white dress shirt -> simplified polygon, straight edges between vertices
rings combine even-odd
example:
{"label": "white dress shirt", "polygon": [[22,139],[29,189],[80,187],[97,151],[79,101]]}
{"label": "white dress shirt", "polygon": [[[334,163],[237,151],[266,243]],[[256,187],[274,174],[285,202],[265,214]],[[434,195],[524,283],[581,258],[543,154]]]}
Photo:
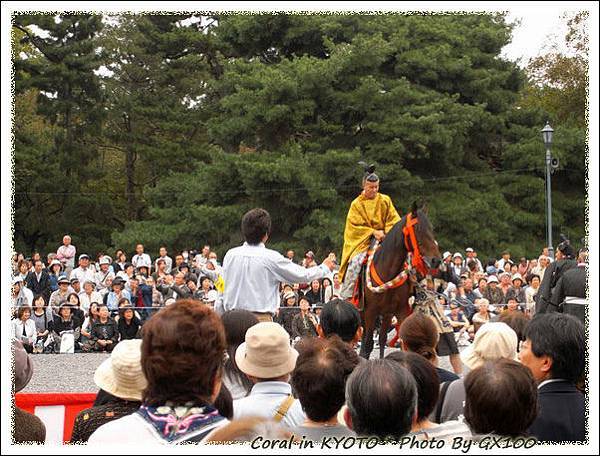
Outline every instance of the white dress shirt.
{"label": "white dress shirt", "polygon": [[[290,384],[285,382],[271,381],[256,383],[248,396],[233,402],[234,420],[246,417],[255,416],[273,419],[277,411],[285,400],[292,392]],[[288,410],[281,423],[291,428],[303,424],[306,418],[301,406],[300,402],[296,399]]]}
{"label": "white dress shirt", "polygon": [[236,309],[245,309],[253,312],[274,313],[280,304],[279,288],[280,282],[291,283],[309,283],[313,280],[323,278],[331,272],[324,264],[307,269],[293,263],[277,251],[267,249],[263,243],[256,245],[250,245],[245,242],[242,246],[234,248],[228,251],[223,260],[223,277],[225,285],[222,303],[224,311]]}
{"label": "white dress shirt", "polygon": [[76,278],[78,279],[82,289],[85,282],[90,281],[95,283],[96,277],[96,271],[91,265],[84,269],[80,266],[71,272],[70,279]]}
{"label": "white dress shirt", "polygon": [[136,268],[143,266],[147,266],[150,270],[152,263],[151,259],[149,255],[145,253],[143,253],[139,255],[138,254],[134,255],[132,259],[132,265]]}

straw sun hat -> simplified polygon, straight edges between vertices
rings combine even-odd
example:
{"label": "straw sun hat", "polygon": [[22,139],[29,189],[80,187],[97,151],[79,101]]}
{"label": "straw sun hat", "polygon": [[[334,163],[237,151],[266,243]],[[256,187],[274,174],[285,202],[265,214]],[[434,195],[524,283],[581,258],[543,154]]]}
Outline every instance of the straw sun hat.
{"label": "straw sun hat", "polygon": [[94,377],[94,381],[98,387],[114,396],[118,397],[122,399],[140,401],[142,400],[142,391],[147,387],[147,382],[142,371],[141,362],[141,339],[135,339],[133,340],[124,340],[117,344],[111,354],[110,358],[106,359],[96,370]]}
{"label": "straw sun hat", "polygon": [[248,329],[244,342],[236,349],[235,360],[241,371],[248,375],[260,378],[276,378],[292,372],[295,367],[298,352],[290,346],[288,333],[279,324],[272,322],[261,322]]}

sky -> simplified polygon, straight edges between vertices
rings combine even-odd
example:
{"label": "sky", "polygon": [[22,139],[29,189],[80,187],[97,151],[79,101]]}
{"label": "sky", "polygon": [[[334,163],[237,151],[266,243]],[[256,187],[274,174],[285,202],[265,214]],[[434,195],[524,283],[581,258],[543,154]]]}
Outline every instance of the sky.
{"label": "sky", "polygon": [[[505,47],[502,52],[502,56],[514,61],[518,61],[521,66],[525,66],[531,57],[535,57],[543,53],[548,42],[564,43],[564,38],[567,32],[566,20],[561,18],[563,12],[552,10],[543,10],[533,10],[509,12],[507,19],[511,22],[518,21],[521,23],[516,26],[513,32],[512,42]],[[567,52],[566,47],[559,47],[560,50]]]}

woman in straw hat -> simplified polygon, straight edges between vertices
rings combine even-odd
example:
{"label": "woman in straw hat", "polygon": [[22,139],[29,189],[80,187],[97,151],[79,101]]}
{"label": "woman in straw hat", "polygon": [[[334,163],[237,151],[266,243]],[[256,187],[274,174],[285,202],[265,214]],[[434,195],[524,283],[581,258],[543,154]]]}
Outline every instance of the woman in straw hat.
{"label": "woman in straw hat", "polygon": [[94,375],[94,381],[100,389],[96,403],[101,399],[105,403],[81,411],[76,418],[71,439],[71,443],[81,443],[86,442],[94,431],[104,424],[135,412],[141,406],[142,392],[147,385],[142,369],[140,360],[141,356],[141,339],[122,341],[115,347],[110,357],[103,362],[97,369]]}

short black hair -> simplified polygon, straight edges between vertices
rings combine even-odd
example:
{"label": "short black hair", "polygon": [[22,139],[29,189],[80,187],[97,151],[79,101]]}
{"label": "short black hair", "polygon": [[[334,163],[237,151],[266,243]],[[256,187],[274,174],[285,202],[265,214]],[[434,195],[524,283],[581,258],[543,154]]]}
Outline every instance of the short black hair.
{"label": "short black hair", "polygon": [[544,314],[537,314],[529,323],[525,332],[525,339],[530,340],[531,350],[536,357],[549,356],[552,360],[551,377],[565,379],[575,383],[579,381],[584,374],[586,349],[585,344],[585,333],[583,325],[577,318],[567,314],[553,312]]}
{"label": "short black hair", "polygon": [[249,245],[256,245],[260,243],[265,235],[271,233],[271,218],[268,212],[261,208],[256,208],[247,212],[242,219],[241,228],[244,239]]}
{"label": "short black hair", "polygon": [[419,422],[425,420],[433,410],[438,400],[440,389],[440,382],[438,374],[432,363],[422,356],[412,352],[395,351],[389,354],[384,358],[397,362],[410,371],[416,381],[418,392],[418,403],[417,410]]}
{"label": "short black hair", "polygon": [[352,428],[360,436],[375,436],[381,439],[393,438],[398,439],[410,432],[413,418],[417,407],[417,385],[411,373],[397,362],[385,359],[364,361],[356,367],[348,379],[346,385],[346,401],[352,421]]}
{"label": "short black hair", "polygon": [[359,362],[358,354],[338,337],[334,335],[331,339],[309,338],[300,341],[295,347],[299,353],[294,370],[291,377],[291,382],[304,411],[309,419],[315,422],[326,422],[336,415],[345,402],[345,384],[347,379]]}
{"label": "short black hair", "polygon": [[353,341],[357,331],[361,324],[361,318],[359,312],[355,306],[343,299],[335,298],[324,304],[320,318],[320,324],[326,338],[334,334],[338,335],[343,341],[349,343]]}
{"label": "short black hair", "polygon": [[528,429],[536,418],[538,410],[537,399],[538,395],[535,380],[529,368],[516,361],[507,359],[502,359],[487,363],[469,372],[464,382],[466,396],[464,408],[464,416],[473,434],[485,434],[492,433],[503,436],[510,436],[514,437],[526,435]]}

